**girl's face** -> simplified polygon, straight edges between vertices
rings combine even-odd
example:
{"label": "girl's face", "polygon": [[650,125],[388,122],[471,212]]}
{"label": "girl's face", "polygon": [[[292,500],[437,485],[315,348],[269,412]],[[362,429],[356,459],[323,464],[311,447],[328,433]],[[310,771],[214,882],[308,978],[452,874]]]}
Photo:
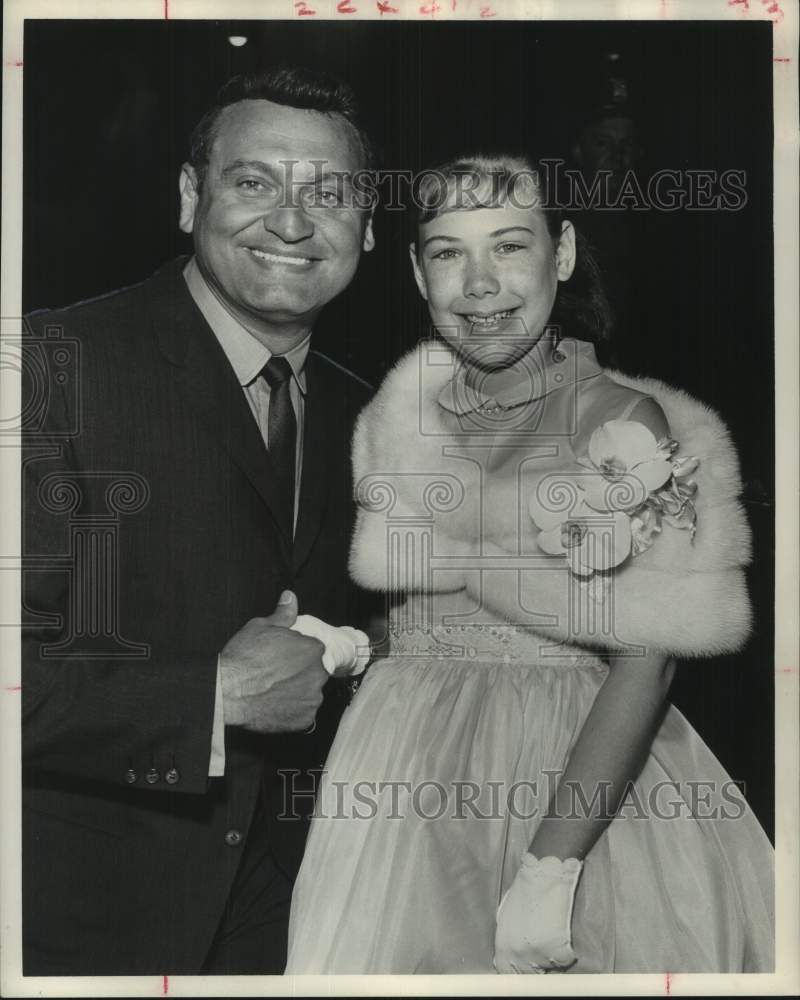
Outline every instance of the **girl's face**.
{"label": "girl's face", "polygon": [[558,282],[570,278],[575,265],[575,234],[571,223],[564,221],[559,239],[551,237],[542,208],[519,208],[507,203],[497,207],[447,211],[419,227],[418,246],[411,245],[411,259],[417,285],[428,306],[432,322],[451,347],[482,368],[502,368],[514,363],[531,349],[541,337],[552,310]]}

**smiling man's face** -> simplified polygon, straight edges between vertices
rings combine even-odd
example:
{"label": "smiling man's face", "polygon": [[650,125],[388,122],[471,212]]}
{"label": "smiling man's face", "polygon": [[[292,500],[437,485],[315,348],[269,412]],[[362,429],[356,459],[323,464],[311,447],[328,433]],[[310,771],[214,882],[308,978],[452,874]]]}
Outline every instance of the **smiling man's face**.
{"label": "smiling man's face", "polygon": [[193,234],[197,262],[209,285],[228,310],[274,351],[282,354],[305,336],[322,308],[352,281],[362,250],[373,249],[372,222],[365,210],[355,206],[347,178],[361,168],[361,154],[355,130],[341,117],[274,104],[265,100],[246,100],[221,111],[202,184],[190,164],[184,166],[181,177],[181,229]]}

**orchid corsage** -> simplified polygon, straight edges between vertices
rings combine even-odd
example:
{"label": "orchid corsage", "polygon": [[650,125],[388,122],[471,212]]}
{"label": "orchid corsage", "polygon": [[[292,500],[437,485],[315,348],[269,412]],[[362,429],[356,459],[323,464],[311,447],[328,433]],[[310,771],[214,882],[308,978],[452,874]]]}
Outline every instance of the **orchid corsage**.
{"label": "orchid corsage", "polygon": [[597,586],[596,574],[606,574],[631,556],[637,556],[651,547],[664,521],[677,528],[689,530],[693,542],[697,521],[693,500],[698,486],[690,477],[700,464],[696,457],[675,458],[679,442],[666,438],[658,441],[646,426],[634,420],[617,419],[606,422],[594,431],[589,442],[587,456],[577,460],[582,468],[570,474],[544,478],[530,501],[529,514],[539,531],[536,540],[540,549],[550,555],[566,556],[569,568],[582,584],[592,584],[591,590],[596,599],[602,599],[604,588]]}

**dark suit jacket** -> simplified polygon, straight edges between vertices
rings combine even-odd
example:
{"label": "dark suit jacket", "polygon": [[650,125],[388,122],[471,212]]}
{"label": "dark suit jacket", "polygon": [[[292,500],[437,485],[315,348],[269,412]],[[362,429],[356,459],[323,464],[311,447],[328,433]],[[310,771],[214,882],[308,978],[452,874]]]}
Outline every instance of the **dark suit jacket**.
{"label": "dark suit jacket", "polygon": [[[276,818],[283,807],[283,768],[302,772],[291,779],[299,790],[310,788],[305,770],[321,767],[346,698],[342,683],[330,681],[314,733],[265,737],[227,729],[225,779],[208,779],[217,655],[232,635],[252,617],[270,615],[283,587],[297,591],[300,609],[335,624],[363,624],[363,609],[345,571],[353,511],[349,449],[353,419],[368,396],[362,383],[313,350],[308,356],[304,454],[299,520],[293,546],[281,530],[269,459],[239,384],[219,344],[186,289],[178,259],[142,284],[72,308],[30,316],[26,355],[28,413],[24,473],[23,836],[25,974],[197,973],[221,916],[262,780],[267,790],[270,841],[276,862],[292,878],[300,861],[307,820]],[[308,795],[285,813],[309,812]]]}

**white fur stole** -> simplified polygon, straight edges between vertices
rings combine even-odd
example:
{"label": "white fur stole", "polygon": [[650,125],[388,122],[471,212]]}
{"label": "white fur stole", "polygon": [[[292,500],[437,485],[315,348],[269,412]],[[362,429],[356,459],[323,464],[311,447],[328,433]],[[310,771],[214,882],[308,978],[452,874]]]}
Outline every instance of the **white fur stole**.
{"label": "white fur stole", "polygon": [[559,464],[552,447],[521,438],[511,461],[501,462],[496,473],[486,474],[486,449],[474,435],[456,433],[445,423],[436,397],[453,372],[439,343],[424,342],[398,362],[357,422],[352,449],[359,510],[350,559],[350,573],[359,584],[378,591],[450,591],[465,588],[470,597],[508,622],[528,626],[547,638],[618,652],[643,645],[685,657],[721,654],[739,649],[751,628],[751,612],[742,569],[750,559],[750,532],[739,498],[741,486],[737,454],[726,427],[715,412],[686,393],[653,379],[635,378],[607,370],[605,374],[634,393],[651,396],[662,406],[681,456],[696,456],[701,462],[696,474],[697,536],[665,524],[651,548],[616,567],[606,599],[598,603],[576,582],[563,557],[543,556],[534,542],[536,531],[526,512],[531,489],[543,471]]}

